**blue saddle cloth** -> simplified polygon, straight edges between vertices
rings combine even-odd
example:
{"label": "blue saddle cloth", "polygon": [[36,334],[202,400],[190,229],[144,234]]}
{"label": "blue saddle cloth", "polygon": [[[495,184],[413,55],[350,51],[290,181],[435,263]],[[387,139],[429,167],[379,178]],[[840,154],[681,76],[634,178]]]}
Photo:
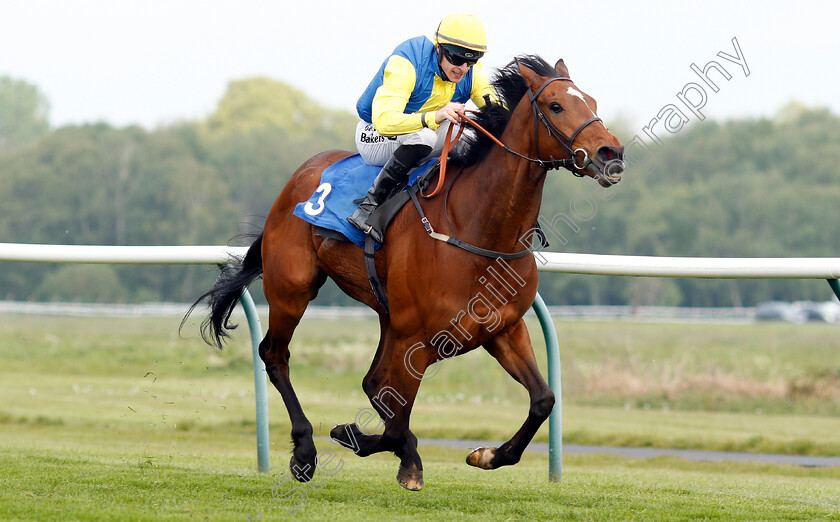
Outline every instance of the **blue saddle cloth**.
{"label": "blue saddle cloth", "polygon": [[[295,205],[294,215],[314,225],[338,232],[363,248],[366,235],[357,229],[346,220],[358,206],[354,201],[364,197],[373,184],[374,180],[382,168],[365,164],[360,155],[354,154],[328,167],[322,172],[320,185],[308,200]],[[409,176],[408,186],[414,185],[419,177],[426,173],[436,161],[431,159],[412,171]]]}

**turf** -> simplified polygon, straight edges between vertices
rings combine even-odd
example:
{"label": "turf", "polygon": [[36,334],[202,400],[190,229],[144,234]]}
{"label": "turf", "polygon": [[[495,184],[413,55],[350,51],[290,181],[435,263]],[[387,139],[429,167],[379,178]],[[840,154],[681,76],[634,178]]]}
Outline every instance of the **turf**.
{"label": "turf", "polygon": [[[371,320],[305,320],[293,347],[293,379],[318,436],[318,450],[335,452],[333,473],[315,475],[320,488],[292,483],[288,474],[288,418],[270,386],[271,474],[256,473],[253,386],[249,346],[238,340],[222,353],[206,347],[191,333],[184,339],[177,335],[177,319],[66,318],[0,315],[0,520],[220,520],[308,518],[431,519],[705,519],[750,520],[840,518],[840,470],[743,463],[696,463],[668,457],[640,460],[601,455],[565,456],[562,483],[548,483],[546,455],[528,454],[517,466],[488,472],[467,467],[462,450],[423,446],[426,488],[417,494],[402,490],[395,481],[397,460],[384,454],[362,460],[324,438],[333,424],[349,421],[368,404],[359,387],[376,342],[376,328]],[[833,372],[840,368],[832,325],[813,325],[790,331],[786,325],[709,326],[558,322],[564,365],[564,441],[573,443],[698,448],[839,456],[840,421],[832,412]],[[420,438],[442,437],[505,440],[519,427],[527,411],[526,394],[485,354],[479,351],[445,362],[439,374],[422,385],[411,427]],[[591,385],[586,394],[575,389],[576,383],[597,382],[597,372],[624,367],[645,376],[646,386],[663,388],[667,383],[688,382],[687,388],[656,403],[612,373],[608,375],[622,386]],[[738,376],[751,383],[795,382],[818,389],[827,382],[827,392],[811,392],[804,401],[757,386],[725,390],[696,376]],[[728,402],[686,401],[679,395],[692,393],[731,396]],[[545,426],[536,439],[547,441]],[[744,407],[748,397],[758,408]]]}
{"label": "turf", "polygon": [[232,435],[157,433],[153,430],[136,430],[93,436],[85,430],[50,426],[17,426],[3,434],[0,467],[5,471],[0,479],[0,517],[4,520],[178,520],[182,519],[241,520],[248,515],[268,520],[293,518],[316,519],[452,519],[535,520],[578,519],[605,520],[650,519],[678,520],[695,519],[756,520],[783,519],[837,519],[840,508],[840,470],[756,464],[698,463],[669,458],[638,460],[601,455],[566,456],[562,483],[548,483],[545,456],[529,454],[515,467],[488,472],[473,469],[463,464],[464,451],[428,446],[422,448],[427,487],[419,493],[403,491],[394,480],[397,463],[393,457],[382,455],[361,459],[320,439],[322,455],[331,450],[336,455],[330,465],[330,475],[318,473],[312,486],[292,482],[284,466],[285,452],[274,452],[274,473],[261,475],[253,471],[253,458],[243,437]]}

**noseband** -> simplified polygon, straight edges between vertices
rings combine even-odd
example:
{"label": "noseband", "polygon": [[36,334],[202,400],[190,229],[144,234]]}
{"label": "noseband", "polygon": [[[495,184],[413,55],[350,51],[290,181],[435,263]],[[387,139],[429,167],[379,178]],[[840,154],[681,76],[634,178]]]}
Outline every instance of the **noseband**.
{"label": "noseband", "polygon": [[[547,170],[565,168],[572,172],[575,176],[583,177],[583,173],[577,172],[589,166],[592,162],[584,148],[573,149],[573,143],[582,130],[592,123],[603,121],[598,117],[594,117],[585,121],[568,137],[553,124],[539,106],[537,100],[542,91],[551,83],[555,81],[572,81],[567,77],[556,77],[548,80],[534,93],[529,87],[528,91],[534,117],[534,134],[536,158],[522,157],[539,165]],[[557,159],[551,156],[549,160],[540,159],[539,146],[539,135],[538,120],[542,123],[548,132],[549,136],[553,137],[569,154],[569,159]],[[581,151],[584,156],[581,164],[577,164],[577,155]]]}

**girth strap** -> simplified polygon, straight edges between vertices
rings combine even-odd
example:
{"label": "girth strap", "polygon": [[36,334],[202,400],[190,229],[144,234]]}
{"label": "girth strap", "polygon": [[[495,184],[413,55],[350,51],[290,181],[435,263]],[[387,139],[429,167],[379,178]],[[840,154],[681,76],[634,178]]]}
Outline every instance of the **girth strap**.
{"label": "girth strap", "polygon": [[377,274],[375,264],[375,242],[371,236],[367,234],[365,241],[364,253],[365,259],[365,266],[370,284],[377,300],[384,309],[386,314],[389,314],[389,307],[387,297]]}

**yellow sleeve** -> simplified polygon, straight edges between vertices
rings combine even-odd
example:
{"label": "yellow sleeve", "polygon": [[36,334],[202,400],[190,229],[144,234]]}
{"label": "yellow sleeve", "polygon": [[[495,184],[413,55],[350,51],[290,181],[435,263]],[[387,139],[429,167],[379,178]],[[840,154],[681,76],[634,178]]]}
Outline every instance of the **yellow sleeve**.
{"label": "yellow sleeve", "polygon": [[[393,55],[389,59],[385,68],[383,82],[376,92],[372,104],[372,123],[377,131],[384,136],[392,136],[405,134],[418,131],[425,126],[435,129],[440,126],[434,122],[434,116],[426,113],[419,113],[405,114],[404,111],[414,88],[416,80],[415,70],[410,61],[400,56]],[[427,124],[422,123],[424,117]]]}
{"label": "yellow sleeve", "polygon": [[471,100],[475,103],[478,108],[482,108],[485,104],[484,96],[489,94],[491,101],[500,105],[501,101],[492,85],[490,83],[488,77],[483,68],[480,61],[473,66],[473,78],[472,87],[470,95]]}

